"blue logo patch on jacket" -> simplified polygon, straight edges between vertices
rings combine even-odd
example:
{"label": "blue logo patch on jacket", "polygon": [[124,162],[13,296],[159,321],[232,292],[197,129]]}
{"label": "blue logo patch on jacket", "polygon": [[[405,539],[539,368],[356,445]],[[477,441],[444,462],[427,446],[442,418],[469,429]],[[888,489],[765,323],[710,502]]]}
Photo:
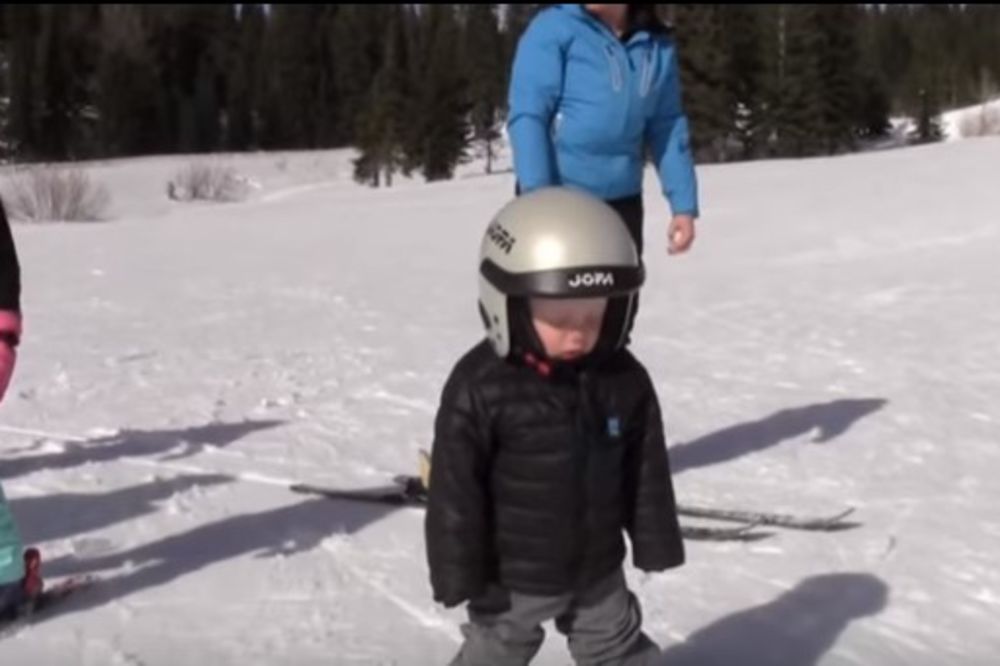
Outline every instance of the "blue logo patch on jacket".
{"label": "blue logo patch on jacket", "polygon": [[620,419],[616,416],[608,417],[607,424],[607,433],[609,437],[618,438],[621,436],[621,424]]}

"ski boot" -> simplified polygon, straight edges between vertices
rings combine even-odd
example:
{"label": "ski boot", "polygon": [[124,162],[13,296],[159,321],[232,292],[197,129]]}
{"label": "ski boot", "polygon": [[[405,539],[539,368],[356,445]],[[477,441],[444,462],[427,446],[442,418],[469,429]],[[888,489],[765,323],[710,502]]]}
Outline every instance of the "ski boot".
{"label": "ski boot", "polygon": [[10,620],[30,614],[34,611],[36,603],[42,596],[44,584],[40,574],[41,556],[37,548],[28,548],[23,554],[25,573],[22,579],[4,586],[0,587],[0,619]]}

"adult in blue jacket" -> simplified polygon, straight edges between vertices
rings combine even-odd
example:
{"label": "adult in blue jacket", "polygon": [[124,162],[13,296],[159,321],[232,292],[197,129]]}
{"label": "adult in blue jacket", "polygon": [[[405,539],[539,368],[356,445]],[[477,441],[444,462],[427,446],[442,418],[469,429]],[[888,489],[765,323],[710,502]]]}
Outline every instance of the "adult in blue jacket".
{"label": "adult in blue jacket", "polygon": [[698,212],[697,182],[689,142],[688,123],[682,107],[677,54],[668,29],[656,16],[653,5],[595,5],[563,4],[544,9],[532,21],[519,42],[511,75],[508,125],[519,192],[557,185],[579,188],[604,199],[620,213],[642,253],[642,181],[647,147],[657,168],[664,193],[673,212],[668,231],[668,253],[685,252],[693,243]]}

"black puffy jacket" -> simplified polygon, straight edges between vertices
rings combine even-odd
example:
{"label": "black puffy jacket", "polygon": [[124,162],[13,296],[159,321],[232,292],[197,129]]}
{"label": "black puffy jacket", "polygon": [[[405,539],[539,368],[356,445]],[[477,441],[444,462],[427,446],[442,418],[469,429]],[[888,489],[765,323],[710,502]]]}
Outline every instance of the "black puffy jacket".
{"label": "black puffy jacket", "polygon": [[20,311],[20,271],[11,232],[2,202],[0,202],[0,310]]}
{"label": "black puffy jacket", "polygon": [[623,531],[630,535],[635,567],[649,572],[681,565],[684,559],[658,399],[646,370],[628,351],[618,352],[597,364],[576,367],[563,365],[547,376],[526,364],[501,360],[484,341],[460,359],[445,385],[435,424],[428,510],[425,525],[426,546],[435,600],[451,607],[480,594],[490,581],[525,594],[556,595],[584,588],[620,568],[626,552]]}

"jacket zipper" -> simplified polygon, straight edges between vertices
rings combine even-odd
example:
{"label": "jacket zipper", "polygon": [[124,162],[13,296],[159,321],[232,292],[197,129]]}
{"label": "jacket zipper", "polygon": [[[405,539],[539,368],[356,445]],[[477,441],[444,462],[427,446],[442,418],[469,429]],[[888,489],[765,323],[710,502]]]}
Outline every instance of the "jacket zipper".
{"label": "jacket zipper", "polygon": [[612,87],[615,92],[621,92],[624,81],[620,63],[615,53],[614,45],[609,44],[605,44],[605,53],[609,63]]}

